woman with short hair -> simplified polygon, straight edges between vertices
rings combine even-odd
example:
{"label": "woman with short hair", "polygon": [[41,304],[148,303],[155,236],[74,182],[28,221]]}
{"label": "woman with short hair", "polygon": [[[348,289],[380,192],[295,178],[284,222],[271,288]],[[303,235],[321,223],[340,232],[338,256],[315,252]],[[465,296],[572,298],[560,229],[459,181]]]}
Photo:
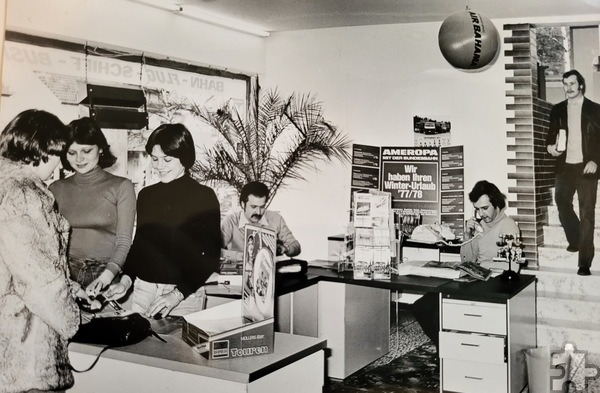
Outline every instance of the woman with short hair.
{"label": "woman with short hair", "polygon": [[79,310],[73,295],[86,296],[80,287],[68,279],[66,257],[69,232],[69,223],[56,211],[54,198],[44,182],[52,175],[68,142],[69,130],[55,115],[39,110],[27,110],[17,115],[0,134],[0,346],[2,353],[0,360],[0,393],[11,393],[31,391],[52,391],[70,388],[74,382],[69,366],[67,342],[77,331],[79,324]]}
{"label": "woman with short hair", "polygon": [[[137,208],[137,227],[135,237],[125,265],[125,273],[135,279],[132,301],[133,310],[149,316],[183,315],[204,309],[206,298],[202,286],[212,274],[218,271],[221,245],[220,220],[220,209],[217,197],[212,189],[199,183],[190,177],[189,170],[195,162],[195,147],[189,130],[182,124],[163,124],[153,131],[146,144],[146,150],[150,156],[152,167],[158,174],[160,182],[142,189],[138,195]],[[113,285],[104,295],[114,297],[125,290],[124,285]]]}

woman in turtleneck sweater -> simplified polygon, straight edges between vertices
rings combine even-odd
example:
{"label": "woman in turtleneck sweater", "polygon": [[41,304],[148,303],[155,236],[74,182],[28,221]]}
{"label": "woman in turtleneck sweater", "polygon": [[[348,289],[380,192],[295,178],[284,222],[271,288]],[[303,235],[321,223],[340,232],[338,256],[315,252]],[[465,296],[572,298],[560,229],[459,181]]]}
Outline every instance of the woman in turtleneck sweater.
{"label": "woman in turtleneck sweater", "polygon": [[59,210],[72,226],[68,258],[71,278],[85,287],[88,294],[95,296],[108,286],[121,271],[131,244],[135,214],[135,194],[132,182],[128,179],[111,174],[103,170],[116,163],[116,158],[110,151],[110,147],[102,131],[94,121],[87,116],[69,123],[73,130],[73,141],[62,158],[63,168],[76,172],[73,176],[56,181],[49,187],[56,199]]}
{"label": "woman in turtleneck sweater", "polygon": [[[203,309],[205,304],[204,284],[211,274],[218,271],[221,245],[220,210],[218,199],[212,189],[200,184],[190,177],[189,170],[195,162],[195,144],[189,131],[183,124],[164,124],[155,129],[149,137],[145,147],[150,157],[153,170],[157,172],[160,182],[144,188],[140,191],[137,202],[137,212],[138,216],[136,234],[124,268],[125,275],[135,279],[132,297],[132,309],[149,317],[172,315],[183,315]],[[105,296],[120,297],[127,289],[122,280],[106,291]]]}

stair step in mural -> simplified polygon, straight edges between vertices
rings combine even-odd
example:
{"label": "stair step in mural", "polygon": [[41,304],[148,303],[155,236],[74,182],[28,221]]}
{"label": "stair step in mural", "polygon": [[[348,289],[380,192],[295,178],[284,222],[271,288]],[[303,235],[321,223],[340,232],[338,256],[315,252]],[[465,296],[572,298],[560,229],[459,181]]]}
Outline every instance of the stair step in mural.
{"label": "stair step in mural", "polygon": [[[544,245],[548,245],[563,246],[566,248],[568,245],[564,232],[563,228],[560,226],[544,226],[543,230],[544,232]],[[594,232],[594,245],[600,245],[600,231],[598,227]]]}
{"label": "stair step in mural", "polygon": [[530,269],[523,269],[521,274],[535,274],[538,280],[537,285],[537,289],[538,293],[556,293],[569,294],[572,296],[591,296],[595,298],[600,298],[600,266],[596,266],[592,265],[591,272],[592,276],[578,276],[576,273],[577,267],[560,268],[540,267],[536,270]]}
{"label": "stair step in mural", "polygon": [[578,350],[583,350],[592,353],[600,353],[600,324],[579,321],[575,322],[568,321],[561,319],[538,319],[537,328],[537,336],[538,346],[549,346],[564,347],[565,343],[573,343]]}
{"label": "stair step in mural", "polygon": [[[578,265],[578,253],[575,253],[567,251],[565,246],[542,246],[538,247],[538,266],[542,267],[563,268],[570,268],[575,269]],[[600,276],[600,244],[596,244],[596,248],[591,270],[598,269],[598,273]]]}
{"label": "stair step in mural", "polygon": [[593,296],[577,295],[561,292],[538,292],[537,305],[537,315],[539,320],[556,319],[559,315],[561,320],[572,321],[570,322],[585,321],[600,325],[600,296]]}

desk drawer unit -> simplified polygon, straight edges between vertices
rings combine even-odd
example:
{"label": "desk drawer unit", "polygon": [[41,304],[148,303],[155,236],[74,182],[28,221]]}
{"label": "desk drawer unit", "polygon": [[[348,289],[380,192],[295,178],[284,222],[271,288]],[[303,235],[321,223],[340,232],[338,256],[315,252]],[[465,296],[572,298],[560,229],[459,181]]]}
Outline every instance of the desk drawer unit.
{"label": "desk drawer unit", "polygon": [[441,378],[442,392],[479,393],[508,393],[507,331],[507,305],[503,304],[444,298],[442,302],[442,321],[439,339],[439,347],[442,373]]}
{"label": "desk drawer unit", "polygon": [[442,299],[442,330],[454,330],[499,335],[506,335],[507,330],[506,304],[501,304],[449,299]]}
{"label": "desk drawer unit", "polygon": [[442,359],[443,370],[442,374],[443,386],[443,392],[480,393],[507,393],[507,365],[476,362],[453,359]]}
{"label": "desk drawer unit", "polygon": [[536,347],[536,282],[533,278],[521,276],[518,281],[506,282],[499,277],[491,278],[487,281],[477,282],[466,285],[454,283],[447,284],[447,289],[442,291],[439,298],[440,310],[439,352],[440,360],[440,393],[522,393],[527,384],[524,354],[523,349]]}
{"label": "desk drawer unit", "polygon": [[439,337],[439,353],[441,358],[448,359],[469,360],[467,361],[499,364],[506,363],[506,338],[504,337],[442,331]]}

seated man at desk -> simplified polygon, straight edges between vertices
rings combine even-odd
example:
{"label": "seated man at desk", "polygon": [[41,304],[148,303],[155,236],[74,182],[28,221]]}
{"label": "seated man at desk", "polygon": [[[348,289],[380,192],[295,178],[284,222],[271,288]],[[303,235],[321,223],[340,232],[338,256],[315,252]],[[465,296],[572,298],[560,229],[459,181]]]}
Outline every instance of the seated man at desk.
{"label": "seated man at desk", "polygon": [[281,215],[265,208],[269,195],[269,190],[267,186],[260,182],[254,181],[248,183],[242,188],[239,199],[242,210],[238,212],[231,213],[221,222],[221,229],[223,244],[225,248],[221,250],[221,257],[233,261],[239,262],[243,260],[244,241],[244,228],[246,224],[254,224],[268,227],[276,231],[277,239],[277,255],[286,255],[290,257],[298,255],[301,251],[301,247],[299,243],[295,238]]}
{"label": "seated man at desk", "polygon": [[[467,220],[465,231],[465,243],[460,247],[461,261],[482,262],[491,262],[497,255],[498,247],[497,242],[500,234],[516,234],[521,233],[515,221],[504,213],[506,205],[506,197],[494,184],[487,181],[481,180],[475,184],[468,196],[474,207],[474,217]],[[438,348],[439,337],[439,306],[437,293],[427,293],[414,303],[413,313],[425,333]]]}
{"label": "seated man at desk", "polygon": [[497,255],[498,247],[497,242],[500,234],[519,234],[520,232],[516,222],[505,214],[506,198],[494,184],[484,180],[477,182],[468,196],[474,207],[474,216],[468,219],[466,223],[465,234],[465,243],[461,248],[461,260],[465,261],[482,262],[491,262]]}

